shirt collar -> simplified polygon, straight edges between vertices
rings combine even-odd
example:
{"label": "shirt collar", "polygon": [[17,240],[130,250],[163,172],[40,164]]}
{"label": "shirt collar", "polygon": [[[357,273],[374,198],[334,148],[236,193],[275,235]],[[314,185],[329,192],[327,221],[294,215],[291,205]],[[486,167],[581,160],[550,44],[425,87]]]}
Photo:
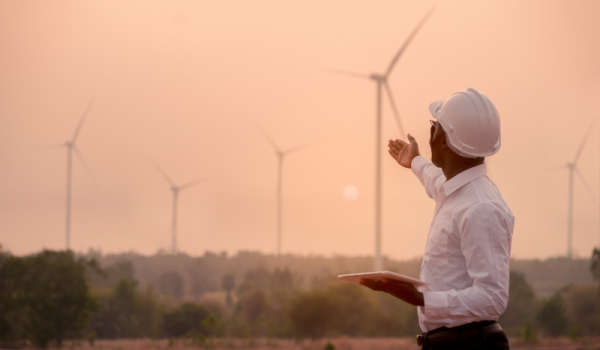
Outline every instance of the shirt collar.
{"label": "shirt collar", "polygon": [[458,174],[451,179],[443,183],[444,192],[446,196],[450,196],[454,192],[470,182],[482,176],[487,175],[487,167],[485,163],[471,168],[470,168]]}

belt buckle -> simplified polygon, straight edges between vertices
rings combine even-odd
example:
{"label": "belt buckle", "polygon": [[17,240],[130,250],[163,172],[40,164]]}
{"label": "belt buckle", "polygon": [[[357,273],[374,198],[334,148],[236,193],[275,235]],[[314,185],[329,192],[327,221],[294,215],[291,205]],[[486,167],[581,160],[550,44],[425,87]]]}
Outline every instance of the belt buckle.
{"label": "belt buckle", "polygon": [[422,346],[424,346],[423,335],[422,336],[421,334],[416,336],[418,346],[424,347]]}

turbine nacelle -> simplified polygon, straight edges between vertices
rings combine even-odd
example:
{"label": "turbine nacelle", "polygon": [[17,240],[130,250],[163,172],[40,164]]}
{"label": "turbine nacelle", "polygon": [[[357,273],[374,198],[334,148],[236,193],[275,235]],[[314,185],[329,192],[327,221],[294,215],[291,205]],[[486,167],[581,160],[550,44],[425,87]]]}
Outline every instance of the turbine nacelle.
{"label": "turbine nacelle", "polygon": [[369,79],[376,81],[383,82],[383,83],[387,82],[387,76],[374,73],[370,75],[369,74]]}

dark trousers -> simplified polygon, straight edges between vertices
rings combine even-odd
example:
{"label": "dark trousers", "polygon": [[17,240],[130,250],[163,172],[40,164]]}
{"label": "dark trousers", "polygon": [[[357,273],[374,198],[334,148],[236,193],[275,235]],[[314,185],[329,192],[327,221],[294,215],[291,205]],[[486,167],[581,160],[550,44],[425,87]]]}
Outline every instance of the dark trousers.
{"label": "dark trousers", "polygon": [[[509,344],[506,335],[503,331],[499,331],[499,332],[488,334],[484,336],[477,334],[472,335],[465,339],[460,339],[431,345],[423,347],[424,350],[448,350],[452,349],[487,350],[509,350]],[[430,332],[432,333],[457,329],[465,329],[465,326],[469,327],[466,325],[453,328],[444,328]]]}

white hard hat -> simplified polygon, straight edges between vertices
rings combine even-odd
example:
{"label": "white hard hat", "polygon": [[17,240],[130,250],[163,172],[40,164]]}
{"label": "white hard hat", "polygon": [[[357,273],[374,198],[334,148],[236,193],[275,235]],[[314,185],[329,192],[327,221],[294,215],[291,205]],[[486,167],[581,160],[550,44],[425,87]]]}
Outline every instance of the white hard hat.
{"label": "white hard hat", "polygon": [[430,104],[429,109],[433,117],[437,118],[446,133],[449,147],[459,155],[470,158],[486,157],[497,153],[501,145],[500,120],[497,109],[488,97],[472,88],[457,92],[444,101],[437,101]]}

